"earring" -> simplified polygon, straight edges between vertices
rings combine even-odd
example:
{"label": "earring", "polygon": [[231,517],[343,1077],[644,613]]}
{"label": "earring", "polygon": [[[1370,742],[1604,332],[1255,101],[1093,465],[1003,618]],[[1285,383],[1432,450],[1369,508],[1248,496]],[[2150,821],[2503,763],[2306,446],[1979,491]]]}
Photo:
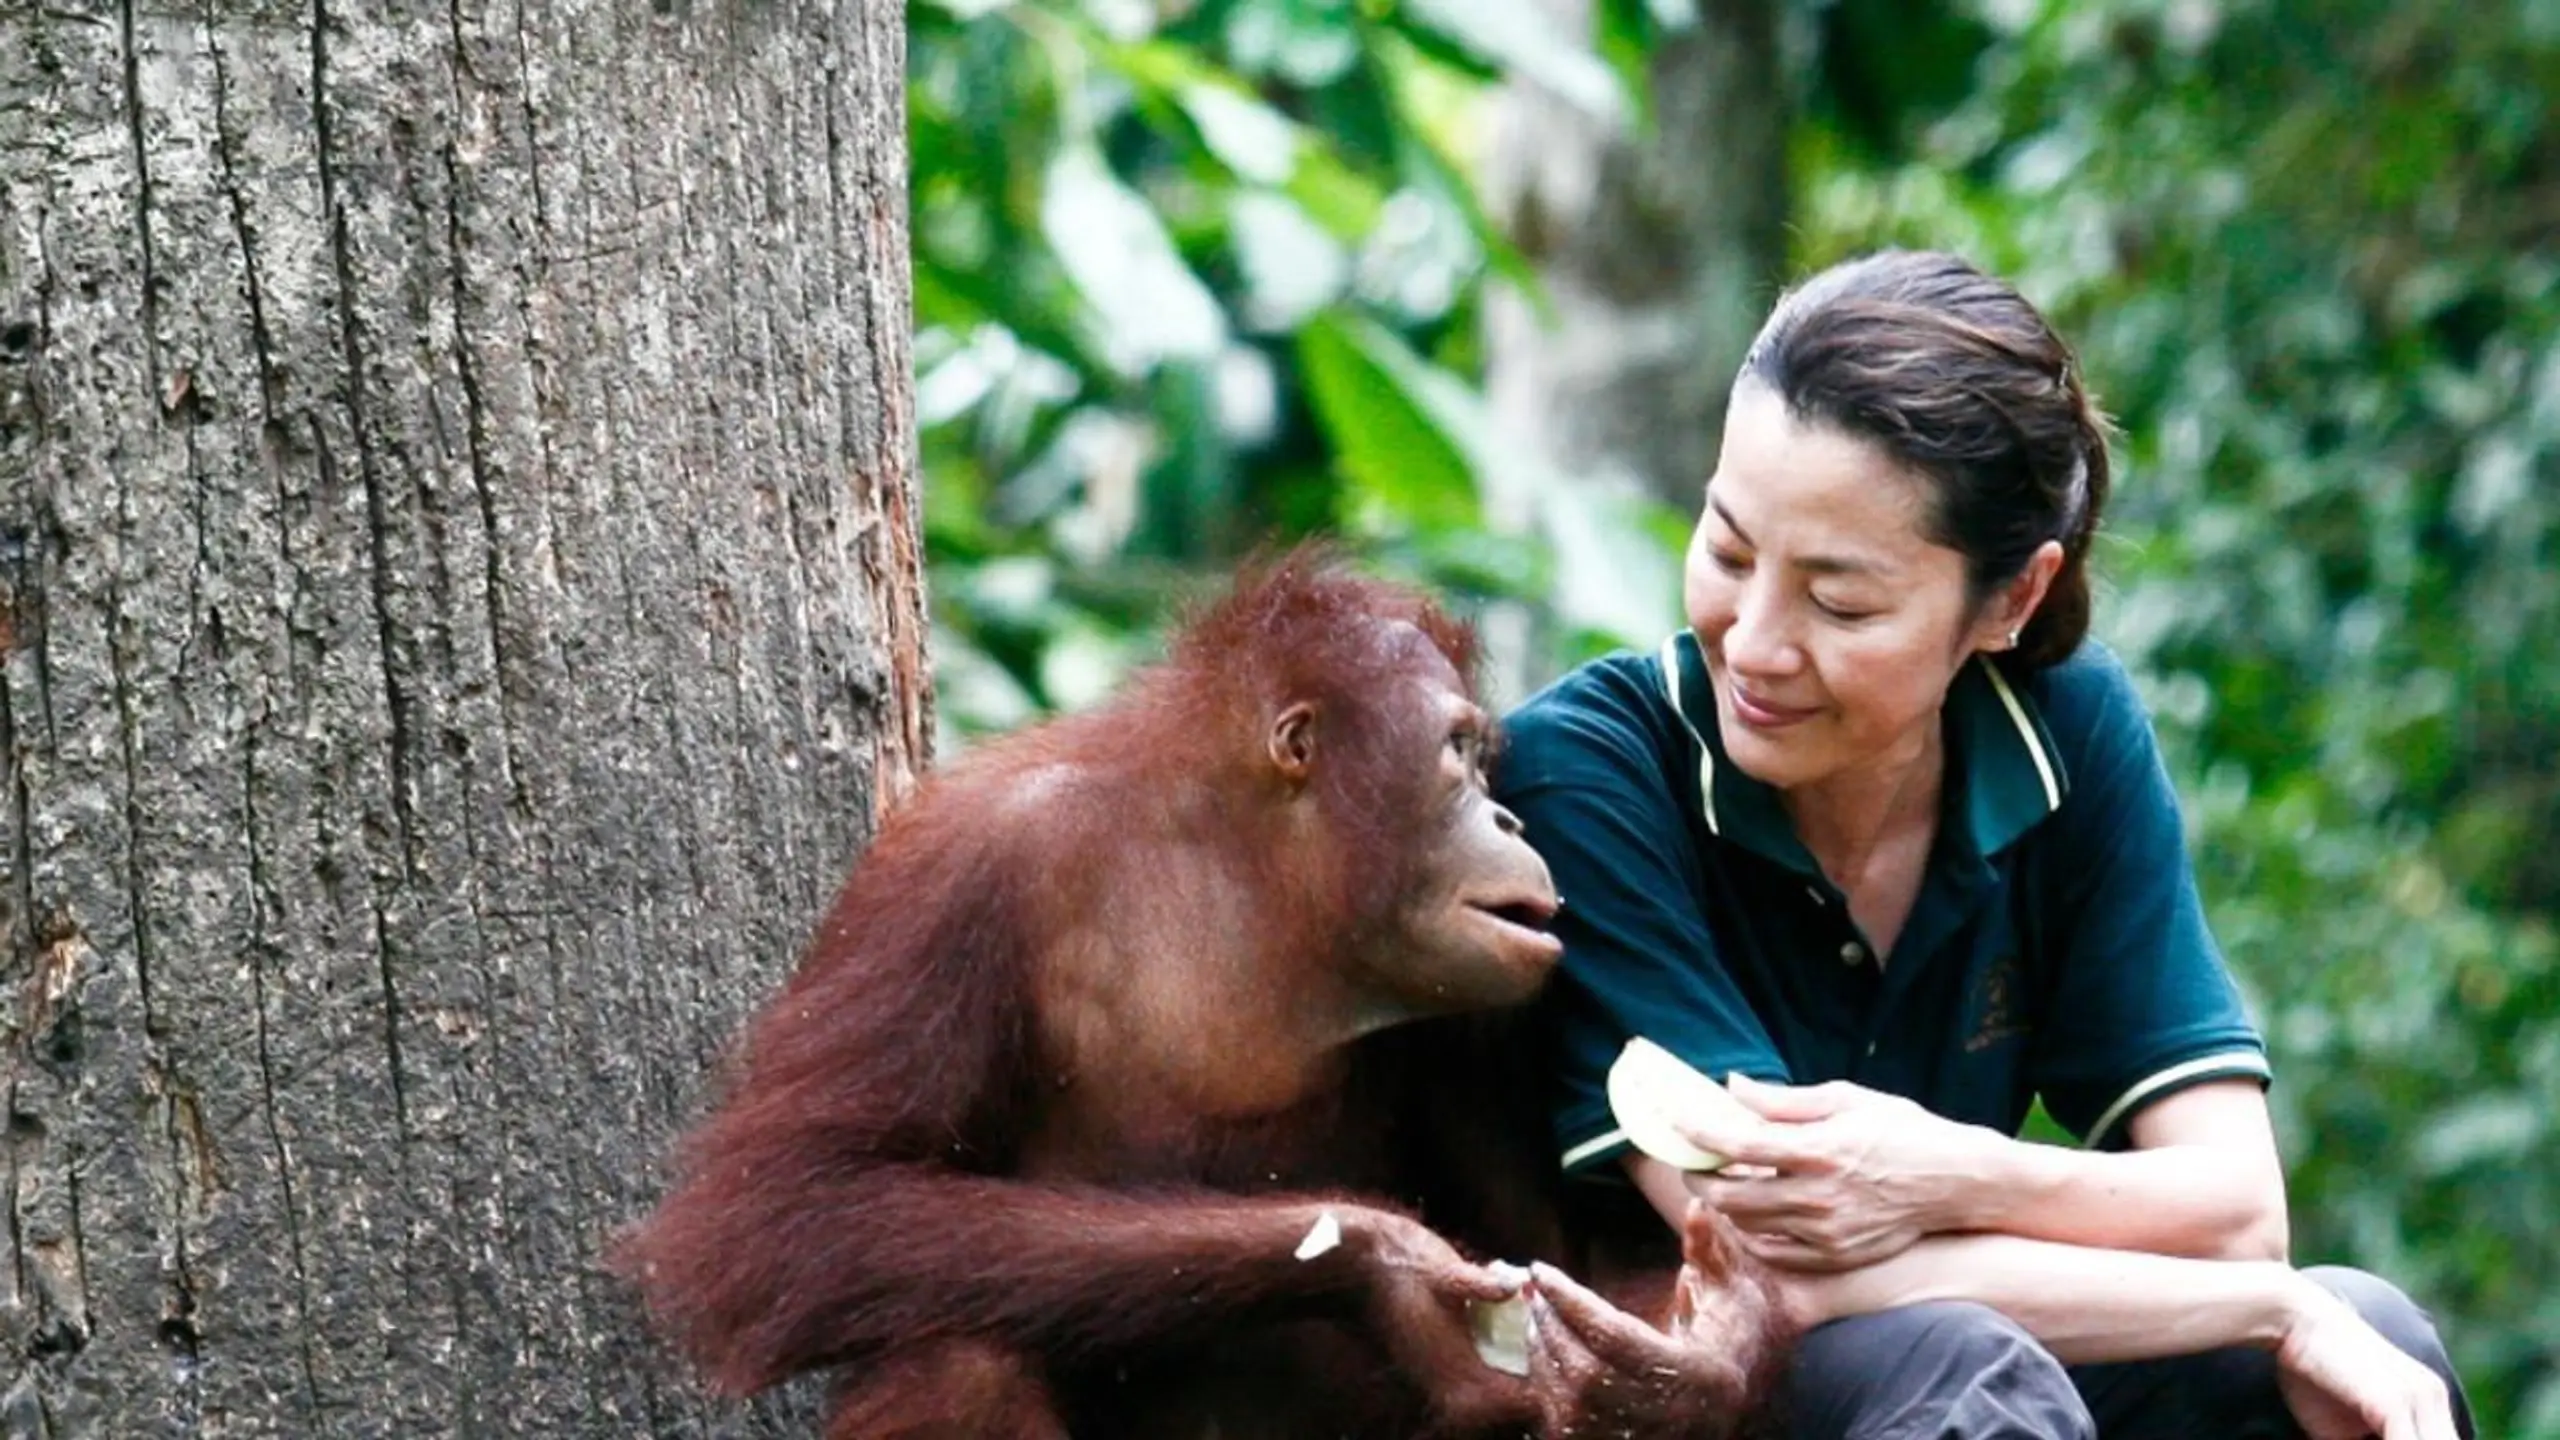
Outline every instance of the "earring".
{"label": "earring", "polygon": [[2006,639],[2008,649],[2015,649],[2020,642],[2020,630],[2013,629],[2008,632]]}

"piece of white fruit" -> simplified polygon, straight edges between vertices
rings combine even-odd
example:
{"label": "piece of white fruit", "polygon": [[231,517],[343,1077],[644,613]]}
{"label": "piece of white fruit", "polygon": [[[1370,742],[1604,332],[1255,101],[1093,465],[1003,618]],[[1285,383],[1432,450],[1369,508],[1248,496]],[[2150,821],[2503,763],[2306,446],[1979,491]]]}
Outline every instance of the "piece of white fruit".
{"label": "piece of white fruit", "polygon": [[1329,1210],[1322,1211],[1294,1252],[1294,1258],[1302,1262],[1312,1260],[1340,1246],[1342,1242],[1341,1225],[1335,1213]]}
{"label": "piece of white fruit", "polygon": [[[1467,1311],[1475,1346],[1486,1365],[1508,1374],[1525,1377],[1530,1370],[1529,1348],[1534,1331],[1532,1314],[1525,1287],[1500,1301],[1468,1301]],[[1504,1278],[1525,1284],[1528,1271],[1498,1260],[1487,1268]]]}
{"label": "piece of white fruit", "polygon": [[1729,1159],[1691,1143],[1673,1123],[1683,1116],[1693,1124],[1714,1115],[1726,1122],[1718,1128],[1757,1128],[1760,1119],[1722,1086],[1655,1043],[1638,1036],[1629,1040],[1606,1076],[1606,1094],[1613,1115],[1631,1143],[1644,1154],[1680,1170],[1710,1172],[1723,1169]]}

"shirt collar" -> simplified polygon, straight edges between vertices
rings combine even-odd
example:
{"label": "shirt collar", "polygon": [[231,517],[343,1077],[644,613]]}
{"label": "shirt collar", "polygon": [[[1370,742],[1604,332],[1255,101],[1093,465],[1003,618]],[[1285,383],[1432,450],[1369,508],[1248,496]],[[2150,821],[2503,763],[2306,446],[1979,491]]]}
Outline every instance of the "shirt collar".
{"label": "shirt collar", "polygon": [[[1948,767],[1941,810],[1979,857],[1990,858],[2059,808],[2069,789],[2069,776],[2035,705],[1986,658],[1977,657],[1957,672],[1944,709]],[[1723,750],[1712,685],[1701,644],[1692,632],[1682,631],[1665,640],[1661,653],[1664,694],[1701,747],[1696,792],[1709,831],[1809,874],[1816,868],[1797,837],[1775,790],[1732,766]]]}

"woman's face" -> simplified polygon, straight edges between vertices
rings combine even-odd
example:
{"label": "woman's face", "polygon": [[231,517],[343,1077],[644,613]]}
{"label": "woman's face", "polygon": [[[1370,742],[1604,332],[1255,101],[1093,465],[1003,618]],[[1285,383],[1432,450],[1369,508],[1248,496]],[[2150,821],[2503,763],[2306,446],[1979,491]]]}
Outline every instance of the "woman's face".
{"label": "woman's face", "polygon": [[1923,536],[1927,483],[1903,470],[1880,448],[1832,428],[1799,423],[1770,388],[1747,379],[1733,392],[1719,460],[1685,564],[1686,613],[1708,656],[1726,751],[1742,771],[1781,789],[1896,770],[1926,754],[1948,686],[1973,651],[2004,646],[2015,608],[2005,595],[1971,613],[1964,556]]}

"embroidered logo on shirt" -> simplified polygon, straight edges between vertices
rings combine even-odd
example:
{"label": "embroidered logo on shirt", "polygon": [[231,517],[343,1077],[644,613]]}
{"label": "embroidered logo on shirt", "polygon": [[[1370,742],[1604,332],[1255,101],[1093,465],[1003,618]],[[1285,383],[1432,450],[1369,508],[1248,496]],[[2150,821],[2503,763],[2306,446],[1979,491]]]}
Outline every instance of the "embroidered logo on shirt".
{"label": "embroidered logo on shirt", "polygon": [[2013,953],[2001,956],[1985,972],[1977,987],[1976,1008],[1979,1018],[1972,1033],[1963,1044],[1967,1054],[1978,1053],[2026,1035],[2030,1029],[2021,998],[2023,983],[2018,956]]}

